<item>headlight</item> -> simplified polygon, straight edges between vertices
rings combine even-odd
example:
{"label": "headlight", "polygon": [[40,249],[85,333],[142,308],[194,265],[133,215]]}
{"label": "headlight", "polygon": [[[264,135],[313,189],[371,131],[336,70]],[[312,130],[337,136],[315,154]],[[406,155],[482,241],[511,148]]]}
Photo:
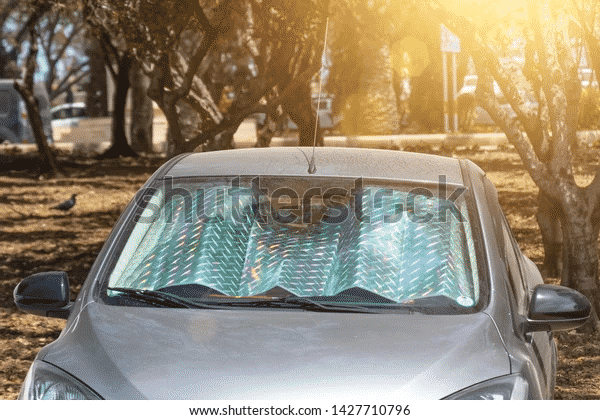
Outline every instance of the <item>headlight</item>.
{"label": "headlight", "polygon": [[72,376],[61,370],[45,362],[36,360],[32,365],[26,377],[21,389],[18,399],[23,400],[78,400],[101,399],[98,395],[84,384]]}
{"label": "headlight", "polygon": [[477,384],[457,392],[443,399],[452,400],[525,400],[528,396],[529,387],[527,382],[520,374],[512,374],[485,381]]}

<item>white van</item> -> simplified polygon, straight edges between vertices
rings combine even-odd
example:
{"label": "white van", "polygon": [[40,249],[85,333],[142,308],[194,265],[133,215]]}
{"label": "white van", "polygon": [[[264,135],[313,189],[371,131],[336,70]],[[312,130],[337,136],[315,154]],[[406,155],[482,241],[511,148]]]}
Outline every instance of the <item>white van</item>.
{"label": "white van", "polygon": [[[25,104],[19,93],[14,87],[15,79],[0,79],[0,144],[5,142],[14,143],[34,143],[35,141],[29,121]],[[46,137],[49,144],[53,143],[50,107],[50,102],[48,94],[43,83],[36,83],[34,86],[34,95],[37,99]]]}

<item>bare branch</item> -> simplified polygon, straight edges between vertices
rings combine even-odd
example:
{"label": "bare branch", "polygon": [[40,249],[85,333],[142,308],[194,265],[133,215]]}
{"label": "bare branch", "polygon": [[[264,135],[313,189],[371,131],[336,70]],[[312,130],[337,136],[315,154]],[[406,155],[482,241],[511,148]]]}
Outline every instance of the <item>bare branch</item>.
{"label": "bare branch", "polygon": [[[567,99],[564,93],[564,73],[555,58],[559,53],[556,49],[556,37],[552,35],[552,29],[547,23],[552,21],[552,17],[547,5],[540,7],[535,0],[528,0],[528,9],[529,15],[532,20],[532,26],[536,42],[539,64],[538,68],[542,77],[542,86],[548,105],[548,110],[552,135],[550,167],[553,174],[564,173],[572,176],[571,159],[569,145],[568,131],[566,126],[567,114]],[[554,46],[549,53],[546,45]]]}
{"label": "bare branch", "polygon": [[211,25],[202,8],[198,2],[192,2],[194,12],[204,31],[204,35],[198,48],[190,60],[188,70],[182,80],[182,84],[178,87],[174,93],[176,98],[180,99],[187,95],[191,87],[192,81],[197,72],[200,65],[206,54],[219,35],[225,32],[228,27],[229,23],[227,19],[227,12],[233,0],[225,0],[219,6],[215,12],[214,17],[214,21]]}
{"label": "bare branch", "polygon": [[41,16],[51,9],[53,3],[47,2],[41,3],[39,7],[35,8],[22,28],[15,37],[15,42],[21,45],[26,35],[30,32],[30,28],[36,25],[39,20],[40,20]]}
{"label": "bare branch", "polygon": [[84,70],[84,68],[89,65],[89,61],[87,61],[69,70],[56,89],[50,91],[50,100],[54,99],[62,93],[68,90],[79,82],[85,77],[89,74],[89,68]]}
{"label": "bare branch", "polygon": [[83,23],[81,23],[75,27],[64,42],[60,50],[56,54],[54,58],[50,62],[50,67],[55,68],[57,63],[63,56],[66,50],[71,44],[73,40],[85,27]]}
{"label": "bare branch", "polygon": [[[195,75],[192,82],[192,87],[186,98],[191,97],[189,104],[195,108],[198,104],[204,113],[208,114],[215,123],[219,123],[223,118],[223,117],[210,92],[201,79],[201,78]],[[182,83],[183,76],[186,72],[186,66],[184,57],[178,52],[176,54],[177,61],[174,67],[178,71],[172,72],[175,83]],[[195,92],[200,92],[200,95],[199,95]]]}
{"label": "bare branch", "polygon": [[535,113],[526,106],[522,96],[490,47],[484,44],[482,37],[474,23],[466,18],[457,16],[447,10],[435,0],[429,0],[425,3],[431,15],[436,16],[440,22],[444,22],[452,31],[465,41],[467,49],[471,51],[474,57],[478,55],[489,70],[503,92],[506,99],[523,125],[526,131],[531,132],[535,131],[537,122]]}
{"label": "bare branch", "polygon": [[0,31],[3,31],[5,23],[10,16],[12,12],[21,2],[21,0],[9,0],[7,4],[1,9],[0,14]]}

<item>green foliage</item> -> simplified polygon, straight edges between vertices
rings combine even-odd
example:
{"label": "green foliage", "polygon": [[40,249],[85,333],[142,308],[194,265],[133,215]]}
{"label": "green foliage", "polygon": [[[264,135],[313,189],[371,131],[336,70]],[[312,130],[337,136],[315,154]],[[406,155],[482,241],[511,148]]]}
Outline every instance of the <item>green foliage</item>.
{"label": "green foliage", "polygon": [[578,115],[578,128],[583,129],[587,129],[598,128],[600,121],[600,90],[597,88],[587,88],[582,90],[579,106]]}

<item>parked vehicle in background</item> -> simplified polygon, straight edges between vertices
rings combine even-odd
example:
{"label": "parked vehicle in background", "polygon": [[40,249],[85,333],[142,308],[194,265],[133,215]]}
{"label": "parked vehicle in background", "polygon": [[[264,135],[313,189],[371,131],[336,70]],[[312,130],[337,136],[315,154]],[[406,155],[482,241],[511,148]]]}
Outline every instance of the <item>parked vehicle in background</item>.
{"label": "parked vehicle in background", "polygon": [[334,95],[322,94],[319,102],[319,95],[313,95],[312,100],[312,106],[316,113],[318,107],[319,123],[321,128],[324,132],[324,134],[329,134],[337,128],[343,118],[333,114],[333,103]]}
{"label": "parked vehicle in background", "polygon": [[[27,113],[25,104],[19,93],[14,87],[15,79],[0,79],[0,143],[6,142],[13,143],[34,143],[35,141]],[[49,144],[53,142],[49,95],[46,90],[44,84],[37,82],[34,86],[34,95],[38,102],[39,107],[45,134]]]}
{"label": "parked vehicle in background", "polygon": [[[466,95],[470,95],[474,96],[477,83],[478,79],[478,75],[467,75],[464,79],[463,86],[459,91],[457,96]],[[503,98],[504,94],[495,80],[493,84],[494,88],[494,92],[497,97]]]}
{"label": "parked vehicle in background", "polygon": [[592,69],[588,68],[580,68],[579,71],[579,76],[581,81],[581,85],[583,89],[585,89],[591,86],[593,88],[598,88],[598,83],[594,76],[594,72]]}
{"label": "parked vehicle in background", "polygon": [[[458,93],[457,98],[460,130],[464,132],[468,132],[472,130],[474,125],[493,125],[495,124],[491,117],[483,108],[476,106],[475,93],[478,77],[477,75],[465,75],[463,86]],[[495,80],[493,84],[495,95],[504,103],[504,96],[498,84]]]}
{"label": "parked vehicle in background", "polygon": [[[318,106],[319,123],[324,135],[330,135],[338,129],[343,117],[339,115],[334,115],[332,106],[334,97],[333,95],[323,93],[319,102],[319,96],[316,94],[312,96],[311,101],[313,113],[316,113]],[[278,129],[278,135],[286,131],[297,131],[298,127],[287,114],[282,120]],[[259,126],[264,126],[266,117],[265,114],[256,114],[256,120]]]}
{"label": "parked vehicle in background", "polygon": [[55,107],[51,109],[52,121],[52,127],[77,127],[82,119],[88,118],[86,107],[84,102],[77,102],[75,103],[66,103]]}
{"label": "parked vehicle in background", "polygon": [[[485,126],[496,125],[489,114],[481,107],[476,105],[475,95],[475,91],[478,79],[477,75],[467,75],[464,79],[464,84],[457,96],[459,119],[459,124],[461,131],[466,132],[472,131],[474,125]],[[507,101],[499,85],[494,80],[493,84],[494,88],[494,92],[499,101],[501,106],[514,118],[517,116],[511,106]],[[526,99],[525,107],[530,108],[530,107],[537,108],[537,102],[534,96],[529,92],[522,92]]]}

